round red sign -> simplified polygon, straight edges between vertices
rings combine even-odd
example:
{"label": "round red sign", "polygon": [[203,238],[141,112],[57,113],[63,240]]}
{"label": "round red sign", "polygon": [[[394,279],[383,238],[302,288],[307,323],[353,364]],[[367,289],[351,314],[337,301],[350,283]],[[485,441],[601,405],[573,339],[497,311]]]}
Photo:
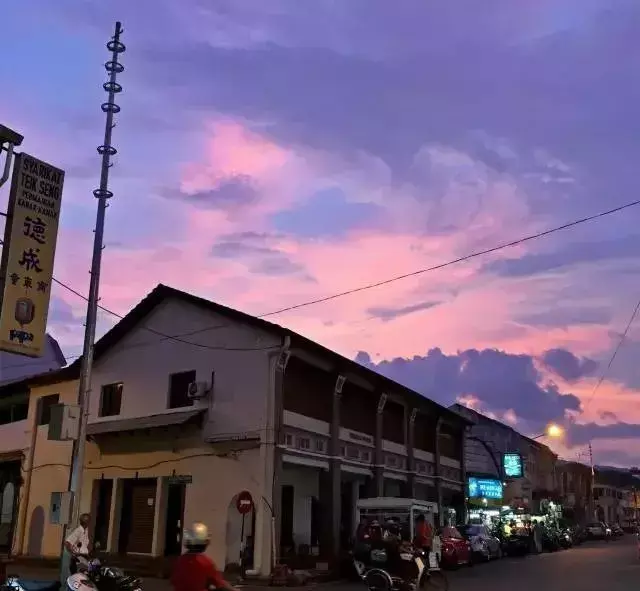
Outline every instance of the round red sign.
{"label": "round red sign", "polygon": [[236,502],[236,508],[240,514],[246,514],[250,513],[253,509],[253,501],[252,496],[249,491],[243,491],[238,494]]}

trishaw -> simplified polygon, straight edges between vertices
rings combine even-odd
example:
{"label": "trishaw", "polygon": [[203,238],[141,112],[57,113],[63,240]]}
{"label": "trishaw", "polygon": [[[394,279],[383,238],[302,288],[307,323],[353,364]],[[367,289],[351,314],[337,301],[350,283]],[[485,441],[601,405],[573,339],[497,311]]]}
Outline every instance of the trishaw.
{"label": "trishaw", "polygon": [[377,522],[382,526],[392,521],[399,527],[401,540],[410,542],[414,539],[416,532],[415,526],[417,517],[422,514],[431,525],[434,532],[432,544],[432,550],[429,554],[428,561],[423,559],[426,576],[424,582],[426,588],[434,588],[448,589],[448,584],[446,578],[439,566],[442,552],[440,539],[436,533],[436,526],[438,510],[437,504],[432,502],[406,498],[378,497],[358,500],[356,505],[357,513],[357,520],[358,524]]}

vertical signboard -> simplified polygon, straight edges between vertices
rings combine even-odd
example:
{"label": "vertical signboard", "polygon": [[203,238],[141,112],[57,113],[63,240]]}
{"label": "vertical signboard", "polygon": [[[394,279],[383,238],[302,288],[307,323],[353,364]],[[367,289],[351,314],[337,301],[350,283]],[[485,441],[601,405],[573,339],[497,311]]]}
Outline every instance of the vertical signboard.
{"label": "vertical signboard", "polygon": [[23,153],[15,156],[0,268],[0,350],[36,357],[42,356],[45,345],[46,329],[58,229],[64,174],[65,172]]}

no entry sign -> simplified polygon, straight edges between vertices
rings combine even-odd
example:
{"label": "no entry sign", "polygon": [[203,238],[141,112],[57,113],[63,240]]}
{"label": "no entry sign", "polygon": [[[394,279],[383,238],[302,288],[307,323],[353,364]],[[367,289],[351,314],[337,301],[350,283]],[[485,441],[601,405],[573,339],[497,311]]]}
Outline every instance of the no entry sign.
{"label": "no entry sign", "polygon": [[249,491],[246,490],[239,493],[237,497],[236,503],[236,507],[239,513],[243,515],[250,513],[253,509],[253,501],[252,496]]}

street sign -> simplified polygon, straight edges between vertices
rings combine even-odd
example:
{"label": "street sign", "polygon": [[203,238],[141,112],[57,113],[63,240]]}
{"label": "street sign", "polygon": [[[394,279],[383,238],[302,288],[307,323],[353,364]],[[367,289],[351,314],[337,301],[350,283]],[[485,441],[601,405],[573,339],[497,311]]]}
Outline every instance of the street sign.
{"label": "street sign", "polygon": [[0,350],[36,357],[42,356],[46,345],[46,330],[59,222],[60,208],[65,172],[22,152],[16,155],[11,185],[0,268]]}
{"label": "street sign", "polygon": [[243,491],[238,494],[236,502],[236,507],[239,513],[243,515],[250,513],[253,509],[253,501],[252,496],[249,491]]}
{"label": "street sign", "polygon": [[523,470],[522,457],[520,453],[503,453],[503,471],[506,478],[522,478],[523,474]]}
{"label": "street sign", "polygon": [[168,478],[168,484],[191,484],[193,480],[192,475],[173,475]]}

